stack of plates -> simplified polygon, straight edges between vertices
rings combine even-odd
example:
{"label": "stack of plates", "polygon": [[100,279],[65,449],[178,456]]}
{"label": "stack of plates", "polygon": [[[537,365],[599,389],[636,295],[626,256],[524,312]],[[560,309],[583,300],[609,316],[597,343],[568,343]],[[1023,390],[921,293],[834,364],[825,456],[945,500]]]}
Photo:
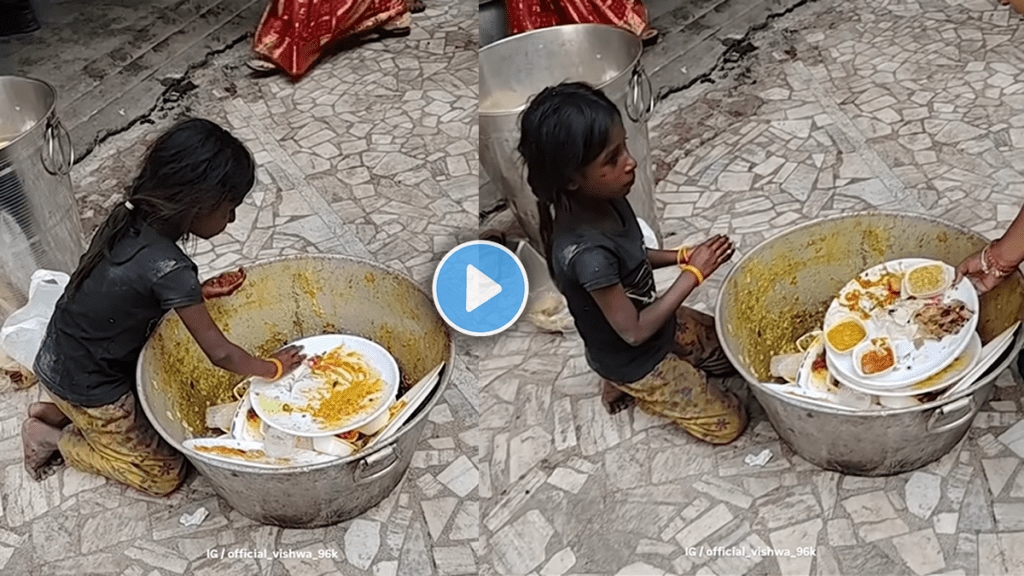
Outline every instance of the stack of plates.
{"label": "stack of plates", "polygon": [[[874,396],[915,396],[937,392],[954,384],[976,365],[981,356],[981,342],[976,332],[979,316],[980,303],[976,290],[968,280],[964,279],[955,286],[947,288],[941,296],[943,303],[961,300],[972,313],[971,317],[960,330],[939,340],[925,340],[916,347],[911,341],[893,335],[903,329],[884,313],[863,321],[867,333],[866,340],[887,337],[896,351],[897,361],[894,369],[880,374],[867,376],[861,374],[854,365],[854,353],[841,354],[828,347],[826,353],[828,369],[839,382],[854,390]],[[866,280],[876,280],[888,273],[904,274],[916,266],[936,263],[931,260],[912,258],[891,261],[865,271],[859,278]],[[856,278],[845,286],[826,312],[825,325],[826,331],[851,313],[840,301],[844,295],[865,293],[864,289]],[[954,269],[943,264],[952,278]],[[864,311],[870,313],[879,311],[869,309]]]}

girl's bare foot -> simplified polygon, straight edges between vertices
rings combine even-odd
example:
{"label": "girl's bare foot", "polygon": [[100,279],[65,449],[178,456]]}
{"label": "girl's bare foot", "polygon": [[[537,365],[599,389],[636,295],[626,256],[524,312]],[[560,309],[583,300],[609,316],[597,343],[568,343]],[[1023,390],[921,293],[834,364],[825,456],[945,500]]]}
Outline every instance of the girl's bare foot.
{"label": "girl's bare foot", "polygon": [[406,0],[408,8],[411,13],[420,13],[425,10],[425,6],[422,0]]}
{"label": "girl's bare foot", "polygon": [[613,415],[624,410],[629,408],[635,404],[635,399],[618,388],[605,379],[601,379],[602,391],[602,402],[608,413]]}
{"label": "girl's bare foot", "polygon": [[54,404],[50,402],[34,402],[28,408],[28,417],[40,420],[53,427],[61,429],[71,423],[71,420]]}
{"label": "girl's bare foot", "polygon": [[34,418],[28,418],[22,426],[22,435],[24,454],[24,464],[27,471],[34,480],[43,480],[48,475],[47,466],[52,457],[58,450],[57,445],[62,433],[60,429],[51,426],[41,420]]}

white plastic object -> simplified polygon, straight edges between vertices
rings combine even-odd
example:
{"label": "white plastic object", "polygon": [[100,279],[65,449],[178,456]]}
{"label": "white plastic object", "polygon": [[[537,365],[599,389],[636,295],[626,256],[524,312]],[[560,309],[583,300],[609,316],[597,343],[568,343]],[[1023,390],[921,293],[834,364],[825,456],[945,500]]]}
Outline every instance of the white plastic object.
{"label": "white plastic object", "polygon": [[660,244],[658,241],[657,236],[647,222],[640,218],[637,218],[638,223],[643,235],[645,247],[652,250],[660,250],[661,248]]}
{"label": "white plastic object", "polygon": [[70,280],[70,276],[62,272],[46,270],[37,270],[31,277],[28,303],[11,314],[0,329],[0,345],[9,357],[27,369],[31,370],[57,302],[63,294]]}
{"label": "white plastic object", "polygon": [[206,427],[212,429],[218,429],[226,432],[230,432],[232,427],[232,421],[237,410],[238,410],[240,402],[236,401],[231,403],[212,406],[209,406],[206,411]]}
{"label": "white plastic object", "polygon": [[345,457],[354,453],[356,449],[349,443],[335,436],[329,436],[325,437],[317,437],[312,439],[313,445],[313,449],[317,452],[334,456]]}

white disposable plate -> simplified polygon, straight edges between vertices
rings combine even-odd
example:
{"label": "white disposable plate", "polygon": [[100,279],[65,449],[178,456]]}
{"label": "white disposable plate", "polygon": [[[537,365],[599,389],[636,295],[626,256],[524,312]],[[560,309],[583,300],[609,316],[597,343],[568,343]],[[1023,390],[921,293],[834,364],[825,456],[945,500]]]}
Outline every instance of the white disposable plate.
{"label": "white disposable plate", "polygon": [[406,404],[390,423],[368,443],[364,450],[393,436],[410,418],[429,396],[431,391],[437,386],[440,380],[440,373],[444,367],[444,362],[435,368],[415,385],[407,391],[400,401],[404,400]]}
{"label": "white disposable plate", "polygon": [[760,383],[762,386],[799,399],[809,403],[830,408],[853,412],[858,409],[843,405],[836,400],[834,395],[813,389],[802,388],[798,386],[790,384]]}
{"label": "white disposable plate", "polygon": [[307,370],[299,370],[275,382],[254,378],[250,387],[253,408],[266,424],[277,429],[297,436],[308,437],[332,436],[356,429],[372,421],[389,408],[397,393],[399,381],[399,370],[396,362],[389,352],[381,346],[367,339],[349,335],[323,335],[304,339],[291,343],[303,347],[303,352],[308,356],[323,354],[341,346],[361,354],[369,366],[377,370],[384,383],[383,390],[372,406],[358,416],[328,429],[316,421],[306,411],[278,412],[268,409],[268,405],[286,403],[300,407],[309,405],[308,398],[312,391],[323,388],[326,384],[310,377]]}
{"label": "white disposable plate", "polygon": [[[955,299],[962,300],[973,313],[972,317],[958,333],[944,338],[940,341],[927,340],[920,349],[914,349],[907,359],[898,358],[896,369],[876,376],[864,377],[857,374],[852,355],[838,355],[830,349],[826,351],[830,367],[837,379],[849,385],[858,385],[875,389],[900,389],[925,380],[943,370],[964,352],[977,328],[980,307],[977,293],[971,282],[964,278],[960,283],[946,291],[943,301],[948,302]],[[860,277],[879,278],[884,270],[902,272],[918,265],[935,261],[918,258],[910,258],[891,261],[865,271]],[[827,310],[824,326],[828,326],[849,313],[848,309],[840,304],[837,297]],[[890,336],[885,324],[873,318],[864,322],[871,338]],[[839,292],[843,294],[857,286],[855,279]],[[909,342],[893,338],[893,345],[898,348]]]}
{"label": "white disposable plate", "polygon": [[[201,438],[186,440],[183,444],[185,448],[210,459],[236,464],[241,464],[264,468],[298,467],[324,463],[336,459],[336,457],[307,450],[296,449],[290,456],[282,458],[270,458],[265,455],[262,443],[238,440],[231,438]],[[203,448],[212,449],[233,450],[238,452],[237,456],[221,453],[211,452]]]}
{"label": "white disposable plate", "polygon": [[869,386],[862,382],[848,381],[839,376],[840,383],[854,390],[875,396],[901,397],[914,396],[937,392],[954,384],[975,367],[982,356],[982,347],[980,337],[977,333],[974,333],[963,353],[958,357],[943,370],[922,381],[903,388],[890,388]]}
{"label": "white disposable plate", "polygon": [[252,407],[250,395],[246,394],[239,404],[232,422],[231,431],[231,437],[243,441],[263,442],[264,435],[261,429],[261,421],[256,414],[256,418],[250,419],[248,415]]}
{"label": "white disposable plate", "polygon": [[1022,324],[1018,321],[982,348],[980,360],[969,373],[965,374],[957,384],[942,394],[941,398],[950,397],[970,387],[996,362],[1013,342],[1019,327]]}

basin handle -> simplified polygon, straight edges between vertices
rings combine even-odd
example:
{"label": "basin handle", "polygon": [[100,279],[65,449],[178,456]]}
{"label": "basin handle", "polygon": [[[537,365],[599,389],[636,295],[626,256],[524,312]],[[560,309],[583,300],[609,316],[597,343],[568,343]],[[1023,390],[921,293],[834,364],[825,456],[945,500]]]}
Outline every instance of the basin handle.
{"label": "basin handle", "polygon": [[52,175],[65,176],[69,173],[74,163],[75,157],[71,137],[56,115],[51,115],[47,121],[44,135],[46,146],[42,159],[42,163],[45,170]]}
{"label": "basin handle", "polygon": [[634,68],[629,83],[629,94],[627,98],[626,107],[627,116],[635,123],[643,123],[648,121],[653,114],[656,102],[652,83],[642,64],[638,62]]}
{"label": "basin handle", "polygon": [[[951,403],[934,411],[929,420],[927,426],[928,431],[934,434],[940,434],[956,428],[971,420],[975,416],[976,408],[976,403],[974,397],[970,396]],[[936,426],[936,422],[943,415],[959,411],[965,407],[967,408],[964,414],[950,422]]]}
{"label": "basin handle", "polygon": [[393,445],[391,445],[370,455],[359,461],[354,475],[356,484],[363,484],[375,481],[380,478],[390,473],[397,465],[399,460]]}

